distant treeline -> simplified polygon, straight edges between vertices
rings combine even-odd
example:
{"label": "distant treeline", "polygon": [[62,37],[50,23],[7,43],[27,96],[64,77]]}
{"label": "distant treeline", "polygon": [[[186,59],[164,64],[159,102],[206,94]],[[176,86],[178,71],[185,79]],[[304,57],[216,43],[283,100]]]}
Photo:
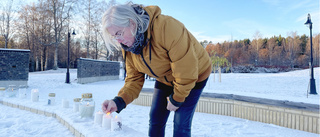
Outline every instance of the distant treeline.
{"label": "distant treeline", "polygon": [[[274,36],[270,38],[257,38],[252,40],[248,39],[240,40],[235,40],[231,42],[226,41],[222,43],[218,43],[214,44],[210,42],[205,41],[201,42],[212,59],[213,59],[213,65],[216,59],[220,60],[224,59],[228,60],[220,63],[220,66],[236,66],[243,65],[241,66],[249,65],[269,67],[295,68],[305,68],[309,66],[310,58],[310,37],[305,35],[299,36],[294,32],[287,37],[278,36]],[[319,66],[319,41],[320,35],[318,34],[313,37],[313,50],[314,66]],[[225,65],[221,65],[222,63]]]}

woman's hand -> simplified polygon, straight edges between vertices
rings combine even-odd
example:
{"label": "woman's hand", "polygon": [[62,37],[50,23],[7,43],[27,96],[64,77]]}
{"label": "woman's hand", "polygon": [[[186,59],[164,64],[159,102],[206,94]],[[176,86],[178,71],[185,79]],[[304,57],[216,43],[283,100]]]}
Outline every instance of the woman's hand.
{"label": "woman's hand", "polygon": [[105,100],[102,104],[102,109],[104,113],[110,112],[111,113],[117,111],[117,107],[114,101],[112,100]]}
{"label": "woman's hand", "polygon": [[179,107],[174,106],[170,101],[168,96],[167,98],[168,102],[167,106],[167,110],[172,111],[176,111]]}

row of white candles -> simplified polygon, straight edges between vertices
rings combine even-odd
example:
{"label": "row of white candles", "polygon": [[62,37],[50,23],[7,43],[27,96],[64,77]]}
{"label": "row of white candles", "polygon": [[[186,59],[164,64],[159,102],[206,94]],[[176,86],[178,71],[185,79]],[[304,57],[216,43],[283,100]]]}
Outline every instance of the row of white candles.
{"label": "row of white candles", "polygon": [[[113,131],[118,131],[122,129],[122,123],[121,118],[117,116],[113,117],[111,113],[109,112],[106,114],[100,111],[99,111],[95,113],[94,120],[94,124],[98,125],[105,129]],[[73,110],[75,112],[81,112],[83,113],[79,115],[82,117],[92,117],[92,113],[94,110],[94,106],[90,105],[80,105],[78,101],[75,101],[78,99],[74,99],[74,103]],[[63,98],[62,103],[63,108],[68,108],[68,106],[69,102],[65,99],[64,100]]]}
{"label": "row of white candles", "polygon": [[[122,129],[122,123],[121,118],[117,116],[113,117],[112,116],[110,112],[109,112],[106,114],[100,111],[99,111],[95,113],[94,120],[94,124],[98,125],[105,129],[113,131],[118,131]],[[94,107],[90,107],[89,105],[79,105],[79,100],[80,98],[74,100],[74,104],[73,109],[74,112],[78,112],[82,110],[83,111],[88,112],[83,114],[82,113],[81,117],[92,117],[92,112],[94,111]],[[39,100],[39,90],[37,89],[32,89],[31,92],[31,101],[34,102],[38,102]],[[69,102],[67,99],[63,99],[62,102],[62,107],[65,108],[69,108]],[[54,99],[48,99],[48,105],[54,105]],[[24,99],[25,97],[25,93],[23,97]]]}
{"label": "row of white candles", "polygon": [[109,112],[106,114],[105,114],[100,111],[99,111],[95,113],[94,122],[94,124],[98,125],[105,129],[113,131],[117,131],[122,130],[122,123],[121,118],[117,116],[113,117],[112,116],[110,112]]}
{"label": "row of white candles", "polygon": [[22,85],[19,86],[19,90],[16,89],[18,88],[14,85],[9,85],[9,86],[6,93],[5,94],[6,88],[4,87],[0,87],[0,97],[6,96],[7,97],[15,97],[18,90],[19,92],[19,98],[26,98],[26,86]]}

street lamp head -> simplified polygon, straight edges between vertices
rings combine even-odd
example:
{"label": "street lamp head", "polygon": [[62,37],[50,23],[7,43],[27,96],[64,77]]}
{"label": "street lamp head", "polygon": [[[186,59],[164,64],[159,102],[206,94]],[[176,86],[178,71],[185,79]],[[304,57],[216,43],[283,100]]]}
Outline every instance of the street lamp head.
{"label": "street lamp head", "polygon": [[74,29],[72,35],[76,35],[75,31]]}
{"label": "street lamp head", "polygon": [[309,26],[312,25],[311,18],[310,14],[308,14],[308,17],[306,23],[304,24]]}

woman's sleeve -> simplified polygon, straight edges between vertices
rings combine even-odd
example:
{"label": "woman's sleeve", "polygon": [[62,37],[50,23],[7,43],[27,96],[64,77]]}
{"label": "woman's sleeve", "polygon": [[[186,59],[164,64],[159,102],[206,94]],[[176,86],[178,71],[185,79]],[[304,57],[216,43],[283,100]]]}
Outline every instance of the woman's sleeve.
{"label": "woman's sleeve", "polygon": [[125,79],[125,83],[123,87],[120,90],[118,94],[118,96],[122,98],[127,106],[129,104],[138,97],[141,90],[143,86],[144,82],[144,76],[145,74],[138,71],[137,70],[134,66],[131,58],[130,55],[126,58],[126,66],[127,76]]}

